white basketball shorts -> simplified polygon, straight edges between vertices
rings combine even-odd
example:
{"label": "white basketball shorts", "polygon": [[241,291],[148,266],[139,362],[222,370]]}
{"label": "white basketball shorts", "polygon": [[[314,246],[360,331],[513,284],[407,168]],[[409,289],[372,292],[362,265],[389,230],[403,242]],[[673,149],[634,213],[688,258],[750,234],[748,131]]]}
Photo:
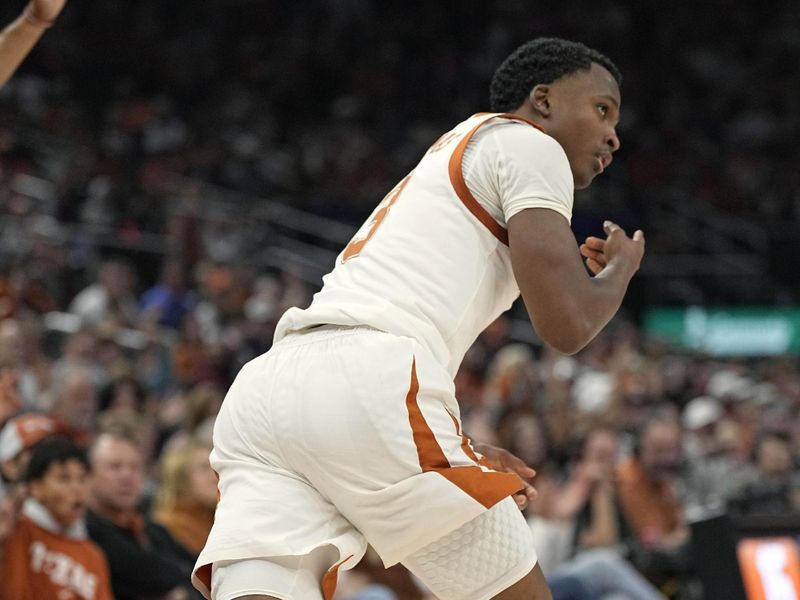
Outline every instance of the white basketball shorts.
{"label": "white basketball shorts", "polygon": [[520,477],[487,469],[462,433],[453,383],[447,373],[416,340],[370,329],[326,326],[287,336],[268,352],[243,367],[226,396],[215,424],[211,465],[218,474],[220,497],[213,527],[196,565],[192,583],[209,599],[212,563],[304,555],[329,544],[338,550],[339,560],[329,571],[322,586],[326,599],[332,596],[337,569],[350,569],[361,559],[369,542],[389,567],[471,521],[508,496],[524,488]]}

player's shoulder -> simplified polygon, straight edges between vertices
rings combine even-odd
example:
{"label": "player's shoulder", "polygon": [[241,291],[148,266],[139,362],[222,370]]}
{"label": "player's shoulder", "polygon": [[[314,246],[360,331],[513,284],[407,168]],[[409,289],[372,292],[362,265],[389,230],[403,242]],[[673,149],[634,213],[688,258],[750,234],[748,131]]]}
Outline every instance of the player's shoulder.
{"label": "player's shoulder", "polygon": [[477,152],[506,164],[510,163],[518,164],[526,169],[535,168],[567,177],[570,172],[568,157],[558,141],[528,121],[504,118],[495,118],[488,121],[474,141]]}

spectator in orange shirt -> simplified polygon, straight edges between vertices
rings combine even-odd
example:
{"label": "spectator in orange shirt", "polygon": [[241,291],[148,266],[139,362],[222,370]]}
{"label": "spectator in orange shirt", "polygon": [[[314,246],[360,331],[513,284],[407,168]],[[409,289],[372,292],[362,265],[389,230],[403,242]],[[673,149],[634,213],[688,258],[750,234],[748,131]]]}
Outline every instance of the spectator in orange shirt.
{"label": "spectator in orange shirt", "polygon": [[[33,447],[47,437],[65,432],[56,421],[44,413],[23,413],[8,419],[0,430],[0,547],[8,539],[16,526],[20,508],[25,497],[24,479]],[[0,406],[2,403],[2,371],[0,371]]]}
{"label": "spectator in orange shirt", "polygon": [[19,600],[59,600],[66,598],[89,600],[113,600],[107,561],[100,548],[88,539],[84,517],[89,493],[88,464],[84,450],[65,438],[50,438],[39,443],[33,450],[27,470],[26,479],[30,495],[23,504],[21,517],[3,547],[3,570],[1,587],[4,598]]}
{"label": "spectator in orange shirt", "polygon": [[634,455],[620,465],[617,472],[617,492],[623,514],[639,541],[645,548],[669,550],[679,547],[688,541],[688,529],[684,520],[683,510],[675,490],[678,474],[682,461],[682,438],[680,424],[669,416],[657,415],[644,423],[640,431]]}

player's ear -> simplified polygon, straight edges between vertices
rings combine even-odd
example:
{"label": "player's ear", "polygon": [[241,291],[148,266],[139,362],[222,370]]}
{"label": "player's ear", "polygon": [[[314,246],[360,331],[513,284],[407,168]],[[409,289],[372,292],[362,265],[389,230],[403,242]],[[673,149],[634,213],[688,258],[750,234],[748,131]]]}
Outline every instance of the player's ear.
{"label": "player's ear", "polygon": [[550,115],[550,105],[549,98],[551,90],[548,84],[537,84],[531,91],[529,95],[529,99],[532,109],[537,113],[546,118]]}

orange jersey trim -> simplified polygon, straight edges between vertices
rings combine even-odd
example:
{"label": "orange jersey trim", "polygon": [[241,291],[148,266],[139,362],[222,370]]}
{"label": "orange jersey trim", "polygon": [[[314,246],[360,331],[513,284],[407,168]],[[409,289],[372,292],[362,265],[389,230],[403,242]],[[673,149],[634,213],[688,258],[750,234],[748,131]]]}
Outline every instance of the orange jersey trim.
{"label": "orange jersey trim", "polygon": [[[488,509],[504,498],[524,489],[524,483],[518,475],[493,471],[484,471],[479,465],[452,467],[424,417],[418,403],[419,384],[416,371],[415,358],[412,363],[410,387],[406,399],[410,425],[422,472],[434,472],[438,473]],[[462,435],[462,447],[471,459],[477,463],[477,457],[469,446],[468,440],[460,432],[460,428],[454,416],[447,411],[453,421],[458,435]]]}
{"label": "orange jersey trim", "polygon": [[456,193],[469,211],[502,243],[508,247],[509,242],[507,230],[497,222],[475,198],[466,185],[462,169],[463,155],[470,140],[480,127],[487,123],[493,118],[500,118],[524,122],[539,130],[544,131],[540,126],[525,118],[511,114],[497,114],[480,122],[459,142],[450,158],[448,171],[451,183]]}
{"label": "orange jersey trim", "polygon": [[339,568],[342,564],[354,556],[351,555],[341,560],[330,568],[323,577],[321,585],[323,593],[324,600],[333,600],[338,581],[338,574]]}
{"label": "orange jersey trim", "polygon": [[374,215],[369,222],[369,229],[365,237],[358,239],[354,238],[347,246],[344,251],[342,258],[343,263],[359,255],[364,247],[371,239],[408,183],[413,173],[413,171],[397,184],[382,201]]}

